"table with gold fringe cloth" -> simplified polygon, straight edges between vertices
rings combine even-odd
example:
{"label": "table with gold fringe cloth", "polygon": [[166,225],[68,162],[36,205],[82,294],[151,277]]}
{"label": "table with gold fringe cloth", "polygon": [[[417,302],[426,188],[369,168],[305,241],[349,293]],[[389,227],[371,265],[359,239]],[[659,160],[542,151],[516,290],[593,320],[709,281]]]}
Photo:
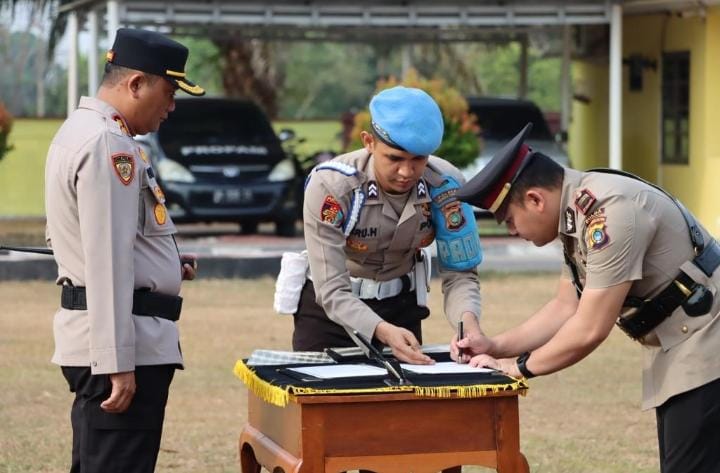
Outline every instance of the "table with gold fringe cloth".
{"label": "table with gold fringe cloth", "polygon": [[[515,391],[525,396],[528,386],[525,380],[513,378],[497,372],[489,373],[485,372],[468,374],[422,374],[406,373],[409,384],[401,385],[385,382],[392,379],[388,376],[370,376],[304,381],[288,374],[287,368],[317,365],[296,364],[249,366],[244,360],[238,360],[233,371],[255,395],[267,402],[281,407],[285,406],[297,396],[311,395],[359,394],[398,392],[411,392],[419,396],[434,397],[450,397],[454,396],[468,398],[482,397],[503,391]],[[449,360],[449,354],[433,354],[432,357],[439,361]]]}

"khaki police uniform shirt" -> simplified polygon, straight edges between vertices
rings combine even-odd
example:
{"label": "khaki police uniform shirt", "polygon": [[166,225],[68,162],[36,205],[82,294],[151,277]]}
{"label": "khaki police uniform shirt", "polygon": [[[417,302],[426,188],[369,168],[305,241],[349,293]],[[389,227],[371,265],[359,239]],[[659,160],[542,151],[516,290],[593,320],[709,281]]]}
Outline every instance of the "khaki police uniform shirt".
{"label": "khaki police uniform shirt", "polygon": [[[708,278],[691,262],[694,252],[685,220],[676,205],[662,192],[635,179],[604,173],[586,173],[566,168],[561,199],[560,238],[576,266],[585,288],[605,288],[632,280],[629,295],[646,299],[654,296],[667,287],[681,270],[710,289],[715,296],[711,313],[698,317],[688,317],[681,307],[640,341],[644,347],[643,389],[643,409],[657,407],[672,396],[700,386],[720,377],[720,357],[716,354],[720,341],[720,297],[716,294],[720,283],[720,271],[716,271],[713,278]],[[572,277],[566,264],[562,272],[566,278]],[[704,241],[709,241],[709,234],[703,229]]]}
{"label": "khaki police uniform shirt", "polygon": [[[328,169],[314,171],[307,185],[304,204],[304,232],[311,274],[318,303],[334,322],[357,330],[371,340],[376,326],[382,319],[351,292],[350,276],[385,281],[402,276],[413,270],[415,253],[418,248],[429,246],[434,240],[434,231],[431,221],[429,183],[438,179],[439,174],[428,169],[409,195],[407,202],[399,215],[379,187],[373,169],[373,158],[363,149],[334,158],[333,162],[344,163],[359,171],[354,175]],[[478,278],[475,271],[441,271],[445,314],[454,327],[464,311],[480,316],[480,298]],[[356,188],[361,188],[365,195],[366,200],[350,235],[346,237],[342,228],[346,220],[355,217],[349,213]],[[428,165],[443,174],[451,175],[461,183],[465,181],[458,170],[445,160],[431,156]]]}
{"label": "khaki police uniform shirt", "polygon": [[55,352],[52,359],[54,363],[65,366],[90,366],[93,374],[113,373],[131,371],[139,365],[182,364],[178,330],[175,322],[155,317],[132,315],[133,290],[143,288],[169,295],[178,295],[181,282],[181,267],[173,236],[175,228],[164,206],[164,197],[155,179],[149,162],[129,133],[123,120],[115,109],[99,99],[83,97],[78,107],[63,124],[51,143],[46,164],[46,202],[48,243],[52,246],[58,267],[58,281],[86,287],[87,310],[58,309],[54,319]]}

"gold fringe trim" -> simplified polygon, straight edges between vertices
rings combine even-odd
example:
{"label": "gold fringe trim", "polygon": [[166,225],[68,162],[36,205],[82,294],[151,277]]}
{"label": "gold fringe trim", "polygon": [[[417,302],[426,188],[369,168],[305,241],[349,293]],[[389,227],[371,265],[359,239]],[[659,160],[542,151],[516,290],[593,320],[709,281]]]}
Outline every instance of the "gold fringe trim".
{"label": "gold fringe trim", "polygon": [[351,388],[341,389],[319,389],[308,387],[301,387],[289,386],[282,388],[271,384],[258,377],[256,373],[241,360],[238,360],[233,371],[248,387],[257,396],[267,402],[283,408],[297,396],[308,395],[378,393],[391,392],[412,392],[416,395],[426,397],[448,398],[454,395],[461,398],[476,398],[507,391],[518,391],[520,395],[525,396],[529,387],[524,378],[514,379],[512,383],[496,384],[462,385],[433,387],[421,386],[390,386],[356,389]]}
{"label": "gold fringe trim", "polygon": [[259,378],[255,372],[245,364],[242,360],[238,360],[234,368],[235,375],[239,377],[256,396],[269,403],[280,407],[284,407],[288,404],[290,399],[289,386],[285,389],[271,384]]}

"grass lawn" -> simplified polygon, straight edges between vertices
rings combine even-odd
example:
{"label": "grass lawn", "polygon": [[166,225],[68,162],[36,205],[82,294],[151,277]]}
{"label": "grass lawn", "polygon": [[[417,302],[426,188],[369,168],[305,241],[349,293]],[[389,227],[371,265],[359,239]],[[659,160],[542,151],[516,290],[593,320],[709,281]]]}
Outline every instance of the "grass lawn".
{"label": "grass lawn", "polygon": [[[290,349],[292,317],[274,315],[271,308],[275,280],[268,278],[256,280],[200,280],[184,284],[185,304],[180,324],[186,369],[177,373],[172,385],[157,473],[238,473],[237,438],[247,416],[246,388],[231,372],[236,359],[246,357],[256,348]],[[607,341],[587,359],[562,372],[530,380],[530,392],[520,400],[521,446],[534,473],[647,473],[659,471],[653,413],[639,411],[641,348],[615,329]],[[37,282],[0,282],[0,299],[6,302],[0,314],[0,426],[0,473],[60,473],[68,470],[71,440],[69,410],[72,398],[58,368],[48,363],[52,352],[52,315],[58,303],[58,290],[53,284]],[[510,276],[489,274],[483,276],[483,327],[491,335],[514,325],[542,305],[555,290],[555,276],[547,274]],[[432,316],[422,324],[426,343],[447,343],[453,331],[442,316],[440,285],[435,279],[431,293]],[[491,471],[477,467],[463,467],[464,473]]]}

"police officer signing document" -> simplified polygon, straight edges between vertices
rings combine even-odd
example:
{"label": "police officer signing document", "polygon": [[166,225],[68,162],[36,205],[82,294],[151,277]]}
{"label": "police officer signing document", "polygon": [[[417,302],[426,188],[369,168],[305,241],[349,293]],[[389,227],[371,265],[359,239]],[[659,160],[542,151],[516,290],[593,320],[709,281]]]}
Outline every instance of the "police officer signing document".
{"label": "police officer signing document", "polygon": [[615,323],[644,348],[645,360],[643,374],[643,408],[656,408],[661,472],[720,472],[720,297],[716,294],[720,284],[720,250],[716,241],[678,201],[656,186],[619,171],[601,170],[582,172],[560,167],[548,157],[533,151],[523,143],[530,129],[529,124],[458,192],[458,198],[492,211],[499,222],[505,222],[510,232],[543,247],[559,236],[564,248],[566,264],[556,296],[523,324],[484,341],[485,347],[466,339],[457,344],[476,355],[469,363],[499,368],[511,375],[529,377],[555,372],[582,360],[606,338]]}
{"label": "police officer signing document", "polygon": [[457,201],[454,194],[464,181],[458,170],[447,161],[431,155],[440,145],[443,134],[443,119],[439,107],[428,94],[418,89],[398,86],[378,93],[370,103],[371,129],[361,132],[364,148],[341,156],[317,166],[310,175],[305,194],[304,211],[305,238],[309,263],[309,279],[305,282],[294,319],[293,346],[295,350],[321,350],[328,347],[354,346],[347,332],[355,330],[369,340],[389,346],[398,359],[413,363],[432,364],[431,359],[420,351],[422,319],[428,317],[427,298],[430,254],[422,250],[437,240],[439,273],[442,278],[446,314],[454,328],[461,319],[470,335],[479,337],[480,296],[476,268],[482,256],[475,221],[470,207]]}
{"label": "police officer signing document", "polygon": [[193,95],[202,95],[204,90],[186,80],[184,72],[188,51],[183,45],[150,31],[119,29],[107,59],[103,81],[95,98],[82,97],[78,108],[67,119],[51,142],[46,165],[46,203],[48,244],[52,246],[58,267],[58,284],[62,285],[61,306],[54,318],[55,353],[52,361],[59,365],[75,397],[71,413],[73,440],[71,473],[148,473],[155,470],[168,391],[175,369],[183,366],[177,326],[182,300],[178,295],[182,279],[194,279],[194,265],[182,264],[173,236],[176,230],[165,208],[163,193],[147,158],[132,136],[155,131],[174,108],[174,94],[178,88]]}

